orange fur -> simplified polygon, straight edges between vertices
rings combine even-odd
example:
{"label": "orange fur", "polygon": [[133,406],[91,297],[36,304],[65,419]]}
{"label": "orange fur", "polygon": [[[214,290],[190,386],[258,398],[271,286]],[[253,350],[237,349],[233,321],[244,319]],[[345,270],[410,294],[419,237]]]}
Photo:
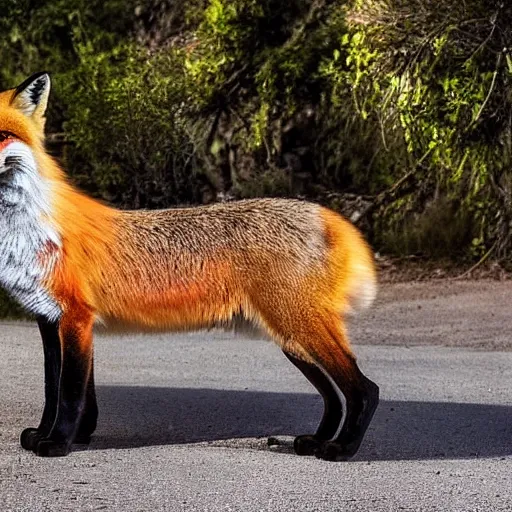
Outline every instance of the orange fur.
{"label": "orange fur", "polygon": [[[273,314],[285,319],[300,303],[300,309],[316,314],[323,310],[339,317],[349,306],[352,293],[357,293],[358,285],[374,286],[375,275],[368,249],[358,233],[351,225],[330,211],[321,209],[320,215],[324,224],[327,249],[324,265],[314,265],[292,286],[288,287],[287,261],[276,261],[276,253],[246,249],[244,255],[239,254],[236,247],[187,260],[187,254],[169,256],[156,262],[150,247],[144,247],[144,240],[137,241],[139,234],[128,213],[117,211],[86,198],[63,182],[56,198],[54,220],[59,228],[63,242],[62,258],[48,286],[65,311],[68,303],[79,300],[87,304],[98,317],[113,325],[135,328],[179,330],[205,327],[228,322],[241,311],[249,319],[255,319],[284,340],[298,325],[287,326],[285,332],[275,329],[273,321],[267,321]],[[140,212],[136,220],[143,223],[154,222],[151,212]],[[361,266],[365,273],[358,276],[356,265]],[[173,210],[185,215],[192,210]]]}
{"label": "orange fur", "polygon": [[0,92],[1,130],[13,133],[21,140],[31,147],[35,148],[40,152],[44,153],[43,145],[42,143],[44,136],[41,124],[38,120],[29,119],[18,110],[11,106],[11,102],[14,94],[14,89]]}

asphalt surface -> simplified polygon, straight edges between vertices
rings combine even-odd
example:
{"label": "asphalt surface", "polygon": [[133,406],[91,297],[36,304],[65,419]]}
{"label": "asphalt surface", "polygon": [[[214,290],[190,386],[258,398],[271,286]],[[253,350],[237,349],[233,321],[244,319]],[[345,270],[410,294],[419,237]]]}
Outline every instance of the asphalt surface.
{"label": "asphalt surface", "polygon": [[[42,352],[36,326],[24,323],[1,323],[0,380],[0,511],[61,511],[65,510],[150,511],[508,511],[512,510],[512,283],[482,282],[440,282],[436,283],[384,286],[374,310],[352,321],[350,331],[362,369],[381,386],[381,403],[358,455],[350,462],[331,463],[292,454],[292,435],[313,432],[321,415],[321,400],[309,384],[272,343],[236,338],[229,333],[217,332],[188,334],[96,337],[96,375],[101,419],[91,447],[59,459],[41,459],[19,448],[18,435],[24,427],[37,425],[42,407]],[[276,436],[280,444],[269,448],[267,436]]]}

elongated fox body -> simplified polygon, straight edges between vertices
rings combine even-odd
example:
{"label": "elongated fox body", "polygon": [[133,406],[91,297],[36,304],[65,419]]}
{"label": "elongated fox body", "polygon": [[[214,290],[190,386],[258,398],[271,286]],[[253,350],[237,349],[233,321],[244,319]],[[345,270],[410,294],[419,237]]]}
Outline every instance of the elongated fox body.
{"label": "elongated fox body", "polygon": [[[146,212],[106,212],[103,220],[91,207],[88,211],[91,215],[70,240],[63,233],[61,248],[55,246],[41,258],[48,260],[54,271],[47,281],[48,291],[64,309],[70,300],[81,300],[108,326],[112,324],[136,328],[177,329],[203,328],[230,322],[232,318],[240,315],[270,329],[281,338],[292,334],[274,329],[273,315],[284,316],[300,299],[303,311],[332,311],[339,315],[360,298],[372,300],[375,289],[375,277],[369,251],[355,229],[338,216],[316,205],[295,201],[275,200],[251,200],[205,207]],[[95,222],[100,232],[94,237],[88,237],[87,224]],[[357,272],[360,279],[350,279]]]}
{"label": "elongated fox body", "polygon": [[[349,311],[370,305],[376,293],[376,277],[371,251],[358,231],[350,223],[332,211],[312,203],[282,199],[255,199],[201,207],[151,211],[120,211],[85,196],[68,182],[58,164],[43,150],[44,114],[49,92],[49,75],[37,74],[17,88],[0,93],[0,284],[39,319],[46,357],[50,346],[60,346],[59,375],[48,376],[56,389],[53,396],[46,396],[45,414],[39,428],[24,431],[21,444],[41,455],[65,455],[76,436],[89,437],[97,422],[92,369],[92,326],[97,321],[110,328],[149,330],[189,330],[229,325],[240,317],[266,331],[324,396],[326,412],[316,435],[296,438],[296,452],[313,454],[328,459],[344,458],[355,453],[377,404],[378,388],[361,374],[351,354],[342,319]],[[340,394],[357,404],[354,419],[347,410],[348,431],[341,423],[341,403],[337,414],[333,416],[333,401],[340,401]],[[66,386],[79,374],[80,386],[68,392]],[[56,404],[74,402],[62,412]]]}

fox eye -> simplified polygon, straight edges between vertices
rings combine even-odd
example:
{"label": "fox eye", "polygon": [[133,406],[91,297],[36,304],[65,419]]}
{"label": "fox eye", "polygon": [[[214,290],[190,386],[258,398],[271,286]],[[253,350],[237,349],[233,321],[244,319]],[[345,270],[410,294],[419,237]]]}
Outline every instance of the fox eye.
{"label": "fox eye", "polygon": [[8,131],[0,131],[0,142],[2,142],[8,139],[12,139],[16,138],[14,134]]}

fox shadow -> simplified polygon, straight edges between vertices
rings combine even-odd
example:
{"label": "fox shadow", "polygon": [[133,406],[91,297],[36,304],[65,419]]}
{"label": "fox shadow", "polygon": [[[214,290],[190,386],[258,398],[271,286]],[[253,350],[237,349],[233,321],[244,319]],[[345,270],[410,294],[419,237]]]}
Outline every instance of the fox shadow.
{"label": "fox shadow", "polygon": [[[313,394],[277,393],[248,391],[182,388],[159,388],[112,386],[97,386],[100,411],[99,424],[90,449],[118,449],[148,446],[208,442],[212,443],[244,438],[266,438],[270,436],[290,436],[314,432],[322,414],[322,399]],[[501,457],[512,454],[512,407],[481,404],[381,400],[379,406],[361,447],[354,460],[409,460],[447,458]],[[293,452],[291,438],[282,440],[282,451]],[[270,450],[264,441],[255,446]],[[241,446],[234,441],[233,446]]]}

